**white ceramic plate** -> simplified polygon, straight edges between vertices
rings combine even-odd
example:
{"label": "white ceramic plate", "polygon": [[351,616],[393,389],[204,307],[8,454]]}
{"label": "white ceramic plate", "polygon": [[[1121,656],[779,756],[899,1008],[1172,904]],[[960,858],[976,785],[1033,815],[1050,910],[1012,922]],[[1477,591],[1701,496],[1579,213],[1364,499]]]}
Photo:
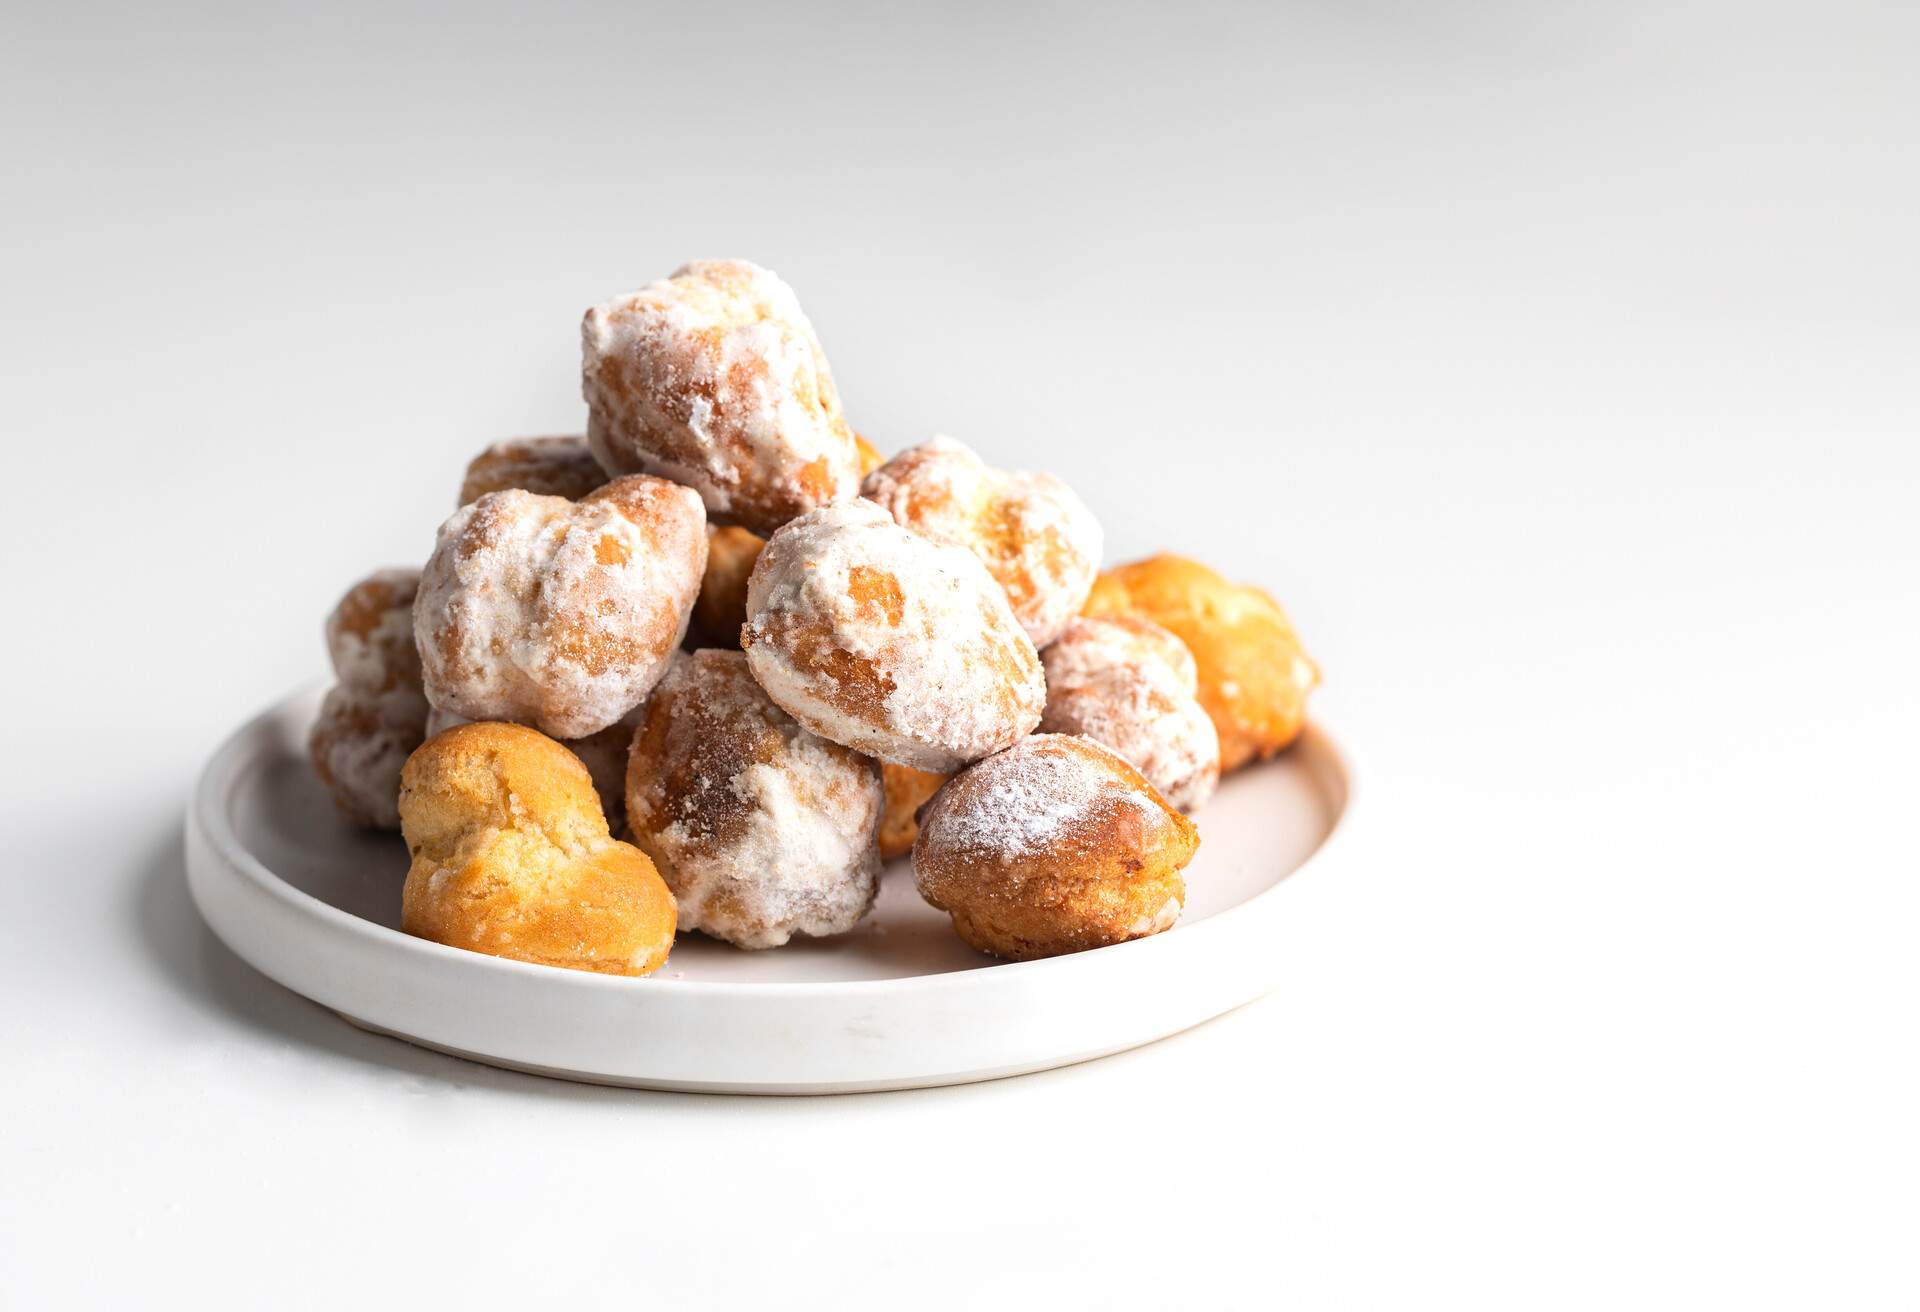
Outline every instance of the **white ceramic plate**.
{"label": "white ceramic plate", "polygon": [[239,729],[213,756],[197,786],[186,826],[187,863],[194,900],[218,937],[261,972],[363,1026],[481,1062],[567,1078],[645,1087],[722,1092],[825,1093],[961,1083],[1065,1065],[1148,1043],[1247,1003],[1273,986],[1266,940],[1287,902],[1284,880],[1311,857],[1318,867],[1348,807],[1349,772],[1329,737],[1316,727],[1280,759],[1231,775],[1198,818],[1203,846],[1187,872],[1187,911],[1175,929],[1150,938],[1048,961],[1003,964],[971,951],[916,893],[907,861],[889,866],[874,913],[851,934],[755,953],[684,934],[663,971],[647,979],[611,977],[498,959],[415,939],[396,928],[407,855],[397,834],[368,834],[342,825],[307,765],[303,740],[319,694],[294,696]]}

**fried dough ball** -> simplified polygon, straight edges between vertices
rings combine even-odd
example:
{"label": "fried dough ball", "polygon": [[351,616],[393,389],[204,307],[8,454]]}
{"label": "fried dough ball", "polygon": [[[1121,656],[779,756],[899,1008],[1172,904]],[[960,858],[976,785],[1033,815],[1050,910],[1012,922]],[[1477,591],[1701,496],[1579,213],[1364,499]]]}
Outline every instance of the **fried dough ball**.
{"label": "fried dough ball", "polygon": [[676,912],[672,895],[643,851],[612,838],[586,769],[569,750],[532,729],[504,723],[474,723],[455,727],[430,739],[409,758],[403,771],[399,807],[412,862],[403,891],[402,929],[448,946],[553,966],[623,975],[648,975],[664,964],[673,942]]}
{"label": "fried dough ball", "polygon": [[428,706],[421,687],[421,666],[413,640],[411,612],[419,577],[418,570],[390,569],[376,572],[350,589],[331,612],[324,625],[326,645],[338,682],[326,695],[308,737],[310,762],[343,819],[362,827],[396,829],[400,825],[397,800],[401,767],[425,737]]}
{"label": "fried dough ball", "polygon": [[516,488],[540,495],[560,496],[576,501],[608,482],[608,475],[594,457],[584,436],[559,436],[509,440],[489,446],[468,464],[457,504],[465,505],[488,493]]}
{"label": "fried dough ball", "polygon": [[654,477],[634,476],[614,480],[577,503],[515,489],[492,493],[459,510],[442,525],[415,604],[414,619],[427,696],[434,705],[468,720],[525,722],[561,739],[582,739],[612,725],[637,706],[660,678],[687,625],[704,569],[707,546],[703,508],[692,490]]}
{"label": "fried dough ball", "polygon": [[1158,933],[1174,925],[1184,905],[1185,884],[1181,872],[1199,846],[1198,830],[1121,757],[1088,737],[1038,733],[954,776],[923,809],[912,859],[920,893],[930,904],[951,914],[955,930],[969,945],[995,956],[1021,960],[1071,953]]}
{"label": "fried dough ball", "polygon": [[309,733],[309,754],[312,766],[343,819],[361,827],[391,830],[401,827],[397,801],[402,766],[426,736],[427,702],[417,688],[372,692],[343,683],[329,689]]}
{"label": "fried dough ball", "polygon": [[1005,590],[1014,613],[1037,648],[1047,646],[1083,605],[1098,569],[1102,543],[1102,529],[1084,503],[1062,482],[1049,474],[1001,471],[985,464],[973,450],[951,438],[938,435],[926,443],[898,454],[863,480],[861,495],[882,506],[902,525],[932,539],[973,551]]}
{"label": "fried dough ball", "polygon": [[747,582],[766,540],[744,529],[732,526],[710,526],[708,532],[709,549],[701,590],[695,604],[687,642],[692,646],[739,649],[741,627],[745,621]]}
{"label": "fried dough ball", "polygon": [[751,671],[774,702],[819,736],[884,760],[932,771],[948,771],[1013,744],[1037,725],[1046,695],[1038,655],[1009,609],[1006,596],[972,553],[911,533],[871,502],[855,499],[816,510],[791,522],[771,538],[750,575],[743,644]]}
{"label": "fried dough ball", "polygon": [[1129,617],[1109,620],[1083,617],[1070,621],[1058,639],[1041,653],[1048,684],[1048,702],[1039,728],[1043,732],[1078,734],[1094,739],[1128,759],[1178,810],[1191,815],[1212,795],[1221,770],[1219,740],[1211,720],[1196,699],[1197,675],[1193,657],[1175,635],[1150,621]]}
{"label": "fried dough ball", "polygon": [[[640,717],[640,707],[612,725],[584,738],[561,741],[561,745],[573,753],[587,769],[612,832],[619,834],[625,821],[625,775],[631,742]],[[426,734],[430,738],[452,727],[473,722],[435,707],[426,718]]]}
{"label": "fried dough ball", "polygon": [[1267,593],[1253,586],[1232,583],[1205,565],[1179,556],[1164,554],[1116,567],[1100,575],[1083,611],[1094,617],[1140,616],[1168,628],[1189,647],[1198,669],[1198,699],[1213,720],[1220,739],[1222,771],[1230,771],[1250,761],[1271,757],[1294,741],[1304,725],[1306,698],[1319,680],[1319,670],[1305,652],[1283,610]]}
{"label": "fried dough ball", "polygon": [[754,681],[740,652],[705,648],[678,658],[649,701],[632,749],[627,779],[628,810],[636,844],[651,856],[676,897],[681,930],[699,930],[743,948],[779,947],[795,935],[826,936],[849,930],[873,905],[879,868],[876,834],[883,802],[878,770],[869,758],[816,737],[777,707]]}
{"label": "fried dough ball", "polygon": [[771,272],[742,260],[690,262],[671,277],[589,310],[583,321],[583,394],[589,408],[588,437],[596,457],[610,473],[658,473],[697,489],[714,519],[765,534],[804,511],[857,494],[860,456],[819,343],[791,288]]}
{"label": "fried dough ball", "polygon": [[882,776],[885,804],[879,835],[879,848],[882,859],[890,861],[911,851],[918,830],[917,811],[951,776],[947,774],[923,771],[889,762],[882,762]]}
{"label": "fried dough ball", "polygon": [[858,458],[858,470],[862,479],[884,463],[884,456],[864,436],[856,432],[854,436]]}
{"label": "fried dough ball", "polygon": [[329,657],[339,682],[371,693],[402,687],[420,687],[421,665],[414,641],[411,611],[422,574],[419,569],[391,568],[376,571],[347,590],[325,620],[324,633]]}

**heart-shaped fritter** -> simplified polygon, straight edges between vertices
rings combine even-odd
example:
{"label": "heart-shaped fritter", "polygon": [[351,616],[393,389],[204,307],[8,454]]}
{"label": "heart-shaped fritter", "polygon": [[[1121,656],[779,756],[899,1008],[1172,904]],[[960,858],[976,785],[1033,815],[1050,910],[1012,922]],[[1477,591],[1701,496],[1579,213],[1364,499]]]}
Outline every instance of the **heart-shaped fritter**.
{"label": "heart-shaped fritter", "polygon": [[644,851],[612,838],[587,768],[563,746],[533,729],[505,723],[472,723],[451,728],[426,741],[405,763],[399,801],[403,832],[413,859],[403,891],[402,929],[449,946],[546,965],[624,975],[648,975],[664,964],[674,939],[676,914],[673,896]]}

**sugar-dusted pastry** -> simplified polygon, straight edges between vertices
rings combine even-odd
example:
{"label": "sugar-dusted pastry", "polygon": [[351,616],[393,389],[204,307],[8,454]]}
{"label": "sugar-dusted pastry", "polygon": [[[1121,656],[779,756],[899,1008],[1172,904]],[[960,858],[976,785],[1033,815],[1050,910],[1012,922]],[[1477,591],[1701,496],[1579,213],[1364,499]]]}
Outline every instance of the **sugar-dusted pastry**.
{"label": "sugar-dusted pastry", "polygon": [[1212,795],[1220,773],[1220,749],[1216,729],[1196,698],[1197,677],[1194,659],[1181,641],[1161,626],[1140,618],[1099,619],[1082,617],[1070,621],[1056,641],[1042,652],[1049,696],[1040,727],[1041,732],[1080,734],[1104,744],[1129,761],[1179,810],[1190,815]]}
{"label": "sugar-dusted pastry", "polygon": [[516,488],[540,495],[561,496],[575,501],[608,482],[608,475],[595,458],[583,436],[558,436],[508,440],[489,446],[468,464],[457,504],[465,505],[488,493]]}
{"label": "sugar-dusted pastry", "polygon": [[[745,619],[745,603],[748,577],[765,543],[765,538],[738,526],[710,525],[707,563],[701,589],[690,624],[687,643],[690,648],[713,647],[739,649],[740,631]],[[856,433],[861,473],[866,474],[884,462],[879,452]]]}
{"label": "sugar-dusted pastry", "polygon": [[1284,611],[1267,593],[1253,586],[1232,583],[1206,566],[1186,558],[1165,554],[1106,570],[1098,579],[1084,611],[1096,617],[1139,616],[1168,628],[1190,649],[1198,671],[1198,699],[1214,722],[1220,741],[1222,770],[1230,771],[1252,760],[1268,758],[1292,743],[1304,726],[1306,698],[1320,678],[1318,669],[1303,649]]}
{"label": "sugar-dusted pastry", "polygon": [[347,590],[324,622],[324,637],[330,661],[339,682],[367,692],[380,692],[399,687],[420,687],[421,667],[413,636],[412,608],[422,574],[418,569],[391,568],[378,570]]}
{"label": "sugar-dusted pastry", "polygon": [[889,861],[909,853],[918,831],[917,811],[951,775],[943,773],[927,772],[885,761],[882,765],[882,778],[885,801],[879,836],[879,848],[882,859]]}
{"label": "sugar-dusted pastry", "polygon": [[738,649],[745,616],[747,584],[752,568],[765,544],[765,539],[736,526],[710,526],[708,532],[709,549],[701,590],[695,604],[687,640],[689,646]]}
{"label": "sugar-dusted pastry", "polygon": [[1038,723],[1046,692],[1037,652],[1008,607],[1006,595],[971,552],[909,532],[869,500],[853,500],[818,509],[787,524],[769,540],[750,576],[743,643],[751,672],[777,704],[819,736],[884,760],[932,771],[949,771],[1017,742]]}
{"label": "sugar-dusted pastry", "polygon": [[765,534],[804,511],[857,494],[860,456],[819,343],[791,288],[772,272],[741,260],[688,263],[670,278],[588,310],[583,321],[583,394],[589,408],[588,437],[597,458],[610,473],[652,472],[697,489],[714,519]]}
{"label": "sugar-dusted pastry", "polygon": [[811,734],[770,700],[748,672],[744,654],[705,648],[679,657],[650,699],[634,740],[627,778],[627,807],[635,843],[651,856],[676,896],[681,930],[699,930],[744,948],[776,948],[796,934],[823,937],[851,929],[873,904],[879,868],[876,835],[883,803],[878,769],[871,759]]}
{"label": "sugar-dusted pastry", "polygon": [[862,435],[855,431],[854,436],[858,459],[858,471],[862,479],[884,463],[884,456]]}
{"label": "sugar-dusted pastry", "polygon": [[1084,604],[1099,565],[1103,531],[1083,502],[1062,482],[1049,474],[1003,471],[989,466],[971,449],[950,437],[940,436],[900,453],[865,478],[861,494],[884,508],[901,524],[931,539],[972,550],[1005,590],[1014,613],[1037,647],[1046,647]]}
{"label": "sugar-dusted pastry", "polygon": [[397,801],[401,770],[407,758],[425,738],[428,705],[416,686],[373,693],[343,682],[329,689],[308,735],[310,762],[343,819],[363,827],[393,830],[401,825]]}
{"label": "sugar-dusted pastry", "polygon": [[[611,830],[619,835],[625,819],[625,777],[630,746],[640,715],[639,707],[611,726],[580,739],[562,740],[561,745],[573,753],[588,770]],[[470,721],[435,707],[427,717],[426,732],[429,737]]]}
{"label": "sugar-dusted pastry", "polygon": [[529,727],[500,723],[475,723],[454,727],[428,740],[409,758],[402,776],[399,810],[412,861],[403,891],[402,928],[409,933],[454,947],[548,965],[621,975],[648,975],[664,964],[673,941],[676,915],[673,897],[648,857],[632,845],[612,839],[585,766],[564,747]]}
{"label": "sugar-dusted pastry", "polygon": [[513,490],[491,493],[460,509],[442,525],[416,599],[414,619],[427,696],[433,705],[466,719],[523,722],[561,739],[582,739],[615,723],[638,705],[657,681],[685,631],[703,573],[707,549],[704,512],[692,490],[654,477],[632,476],[614,480],[578,502]]}
{"label": "sugar-dusted pastry", "polygon": [[912,858],[919,890],[928,903],[951,914],[955,929],[969,945],[999,957],[1027,959],[1070,953],[1158,933],[1174,925],[1185,903],[1183,871],[1199,845],[1198,830],[1122,758],[1090,738],[1038,733],[954,776],[922,810]]}
{"label": "sugar-dusted pastry", "polygon": [[421,687],[420,664],[413,640],[411,611],[419,578],[418,570],[390,569],[378,571],[349,589],[329,615],[324,626],[325,642],[338,682],[325,696],[308,738],[310,762],[344,820],[366,827],[393,829],[399,826],[397,795],[402,764],[425,737],[428,706]]}

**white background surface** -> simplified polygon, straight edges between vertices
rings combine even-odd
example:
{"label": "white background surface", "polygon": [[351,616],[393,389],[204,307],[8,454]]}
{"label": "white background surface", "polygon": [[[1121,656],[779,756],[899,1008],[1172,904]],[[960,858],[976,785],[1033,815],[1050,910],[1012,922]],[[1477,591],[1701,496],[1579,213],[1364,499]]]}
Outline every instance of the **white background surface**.
{"label": "white background surface", "polygon": [[[673,8],[9,10],[0,29],[5,490],[7,908],[0,917],[0,1302],[11,1306],[509,1304],[538,1296],[653,1306],[1913,1306],[1915,1274],[1917,589],[1915,12],[1908,6],[1301,5],[1150,11]],[[1329,672],[1318,708],[1357,754],[1361,821],[1337,878],[1301,881],[1278,995],[1158,1047],[1056,1074],[938,1092],[773,1103],[614,1092],[497,1073],[361,1034],[240,966],[198,923],[182,887],[179,816],[197,764],[235,722],[323,668],[320,616],[369,565],[420,559],[474,449],[498,436],[579,428],[575,326],[582,308],[703,254],[747,255],[783,272],[812,312],[857,425],[888,449],[945,428],[1002,462],[1059,471],[1104,515],[1116,559],[1173,546],[1274,589]]]}

